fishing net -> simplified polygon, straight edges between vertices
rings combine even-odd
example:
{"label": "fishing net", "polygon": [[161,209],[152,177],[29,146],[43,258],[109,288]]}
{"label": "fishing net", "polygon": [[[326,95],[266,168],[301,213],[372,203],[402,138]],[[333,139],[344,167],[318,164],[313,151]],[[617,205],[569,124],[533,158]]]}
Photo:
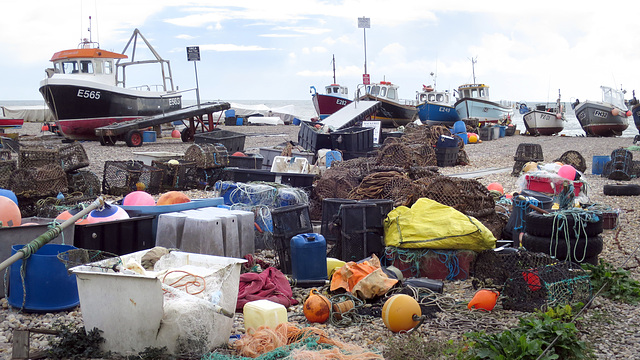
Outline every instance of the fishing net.
{"label": "fishing net", "polygon": [[[122,265],[122,261],[118,255],[106,251],[91,249],[83,249],[80,248],[76,249],[72,249],[58,254],[57,257],[65,266],[68,271],[75,266],[87,265],[93,268],[98,268],[117,272],[118,267]],[[110,261],[102,261],[108,259]]]}
{"label": "fishing net", "polygon": [[9,183],[9,188],[17,195],[29,198],[33,198],[44,197],[52,195],[56,195],[61,192],[67,192],[68,188],[67,175],[59,164],[50,163],[39,167],[24,168],[20,168],[12,173]]}
{"label": "fishing net", "polygon": [[577,151],[569,150],[562,154],[558,159],[554,160],[554,162],[559,162],[573,166],[577,170],[583,174],[586,170],[586,166],[587,168],[586,162],[583,156]]}
{"label": "fishing net", "polygon": [[17,164],[16,160],[0,160],[0,188],[5,188],[6,190],[9,186],[12,173],[17,169]]}
{"label": "fishing net", "polygon": [[526,311],[530,312],[538,309],[545,312],[548,308],[573,304],[579,302],[587,303],[591,296],[591,284],[589,275],[578,265],[570,262],[555,262],[557,263],[535,268],[522,268],[513,272],[505,283],[501,296],[503,308],[507,310]]}
{"label": "fishing net", "polygon": [[413,165],[419,167],[438,166],[437,156],[436,151],[430,143],[424,144],[415,144],[409,145],[413,152]]}
{"label": "fishing net", "polygon": [[157,168],[163,170],[164,174],[163,174],[161,186],[163,190],[184,190],[189,189],[191,184],[193,183],[193,179],[197,177],[197,171],[196,162],[193,161],[181,160],[166,161],[152,160],[152,166]]}
{"label": "fishing net", "polygon": [[633,156],[631,152],[623,148],[619,148],[612,151],[611,156],[611,160],[605,164],[603,171],[601,176],[613,180],[622,180],[626,181],[630,179],[633,172]]}
{"label": "fishing net", "polygon": [[526,251],[508,252],[510,253],[497,252],[492,249],[483,251],[478,254],[472,267],[472,284],[475,289],[482,288],[490,288],[502,291],[505,283],[512,274],[523,269],[538,268],[558,262],[546,254]]}
{"label": "fishing net", "polygon": [[11,151],[8,149],[0,149],[0,161],[9,160],[11,160]]}
{"label": "fishing net", "polygon": [[46,165],[55,164],[59,164],[58,160],[59,158],[57,149],[52,148],[43,146],[21,146],[19,154],[19,168],[27,168],[38,167]]}
{"label": "fishing net", "polygon": [[512,176],[518,176],[521,172],[524,165],[528,162],[539,162],[544,161],[544,158],[541,145],[540,144],[524,143],[520,143],[518,147],[514,156],[514,161],[515,161],[512,172]]}
{"label": "fishing net", "polygon": [[131,192],[138,190],[146,191],[151,194],[157,194],[161,192],[161,186],[163,174],[163,170],[145,164],[141,161],[137,160],[129,160],[125,161],[106,161],[104,165],[103,179],[102,184],[103,193],[116,196],[123,196]]}
{"label": "fishing net", "polygon": [[200,143],[191,145],[184,153],[184,159],[188,162],[195,162],[196,167],[204,169],[217,168],[221,168],[227,166],[229,162],[229,156],[227,150],[223,145],[219,144]]}
{"label": "fishing net", "polygon": [[69,193],[80,193],[86,198],[90,198],[94,199],[101,194],[101,184],[99,179],[97,175],[91,171],[83,170],[78,171],[67,172],[68,189]]}
{"label": "fishing net", "polygon": [[281,323],[274,329],[266,327],[260,327],[254,332],[243,336],[232,344],[239,356],[210,353],[204,355],[201,360],[241,360],[256,359],[261,360],[290,359],[333,359],[340,360],[373,359],[384,359],[381,354],[369,351],[357,345],[346,343],[329,338],[325,331],[312,326],[300,328],[290,323]]}
{"label": "fishing net", "polygon": [[407,145],[399,142],[397,143],[394,142],[383,146],[379,149],[375,164],[386,166],[396,166],[404,168],[408,168],[414,165],[414,151]]}
{"label": "fishing net", "polygon": [[399,269],[405,278],[414,277],[426,277],[431,279],[464,280],[469,276],[471,266],[476,256],[476,252],[469,250],[446,250],[424,249],[407,249],[390,246],[386,246],[384,258],[388,266],[392,265]]}
{"label": "fishing net", "polygon": [[495,202],[486,187],[474,179],[469,179],[455,178],[444,176],[439,176],[430,180],[428,185],[425,187],[422,195],[445,205],[450,206],[463,213],[470,216],[479,217],[491,215],[495,212]]}

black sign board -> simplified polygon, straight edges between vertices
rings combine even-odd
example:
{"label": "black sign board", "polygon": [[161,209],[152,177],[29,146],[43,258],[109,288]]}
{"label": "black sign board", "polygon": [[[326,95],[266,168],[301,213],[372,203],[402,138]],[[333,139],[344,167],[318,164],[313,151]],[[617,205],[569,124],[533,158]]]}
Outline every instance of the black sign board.
{"label": "black sign board", "polygon": [[200,55],[199,46],[192,46],[186,48],[187,50],[187,57],[188,61],[200,61]]}

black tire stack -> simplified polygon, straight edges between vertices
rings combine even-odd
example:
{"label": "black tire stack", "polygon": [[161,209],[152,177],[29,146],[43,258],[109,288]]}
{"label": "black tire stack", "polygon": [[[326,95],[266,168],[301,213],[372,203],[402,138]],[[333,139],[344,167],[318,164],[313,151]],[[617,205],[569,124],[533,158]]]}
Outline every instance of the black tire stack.
{"label": "black tire stack", "polygon": [[542,214],[534,211],[526,214],[527,231],[522,238],[522,246],[528,251],[545,253],[555,257],[560,260],[566,260],[578,263],[588,263],[598,265],[598,255],[603,251],[603,239],[601,235],[603,231],[603,220],[600,216],[597,222],[580,221],[578,213],[564,213],[564,218],[560,213],[556,215]]}

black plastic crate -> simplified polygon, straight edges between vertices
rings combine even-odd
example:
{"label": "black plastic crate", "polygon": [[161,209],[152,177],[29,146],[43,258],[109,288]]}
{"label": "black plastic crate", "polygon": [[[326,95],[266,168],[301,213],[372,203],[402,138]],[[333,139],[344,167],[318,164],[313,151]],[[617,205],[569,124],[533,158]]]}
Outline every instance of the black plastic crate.
{"label": "black plastic crate", "polygon": [[300,129],[298,135],[298,141],[299,145],[308,150],[315,152],[320,149],[326,148],[331,149],[332,144],[330,134],[324,134],[317,131],[311,122],[302,121],[300,125]]}
{"label": "black plastic crate", "polygon": [[246,135],[226,130],[217,129],[209,132],[197,133],[194,136],[194,141],[197,145],[199,143],[203,143],[222,144],[226,148],[229,154],[233,154],[235,152],[244,150],[245,141]]}
{"label": "black plastic crate", "polygon": [[276,174],[271,172],[270,170],[262,169],[249,169],[230,167],[224,168],[224,173],[223,178],[228,181],[241,182],[245,183],[254,181],[275,182],[276,180]]}
{"label": "black plastic crate", "polygon": [[330,134],[332,148],[335,149],[350,152],[366,152],[373,149],[373,141],[374,129],[367,127],[350,127],[348,128],[335,131]]}
{"label": "black plastic crate", "polygon": [[148,215],[126,219],[102,222],[91,224],[76,224],[74,232],[74,246],[86,249],[100,250],[120,255],[126,254],[155,247],[154,228],[154,223],[155,215]]}
{"label": "black plastic crate", "polygon": [[457,158],[459,150],[458,147],[441,147],[435,149],[436,156],[437,162],[437,166],[442,167],[455,166],[457,162]]}
{"label": "black plastic crate", "polygon": [[286,274],[291,274],[291,255],[290,242],[292,237],[300,234],[313,232],[313,227],[309,213],[309,208],[306,203],[301,205],[294,205],[277,208],[271,211],[271,215],[273,227],[273,236],[276,253],[277,253],[281,271]]}
{"label": "black plastic crate", "polygon": [[229,167],[234,167],[250,169],[261,169],[263,164],[264,158],[261,154],[245,154],[248,156],[229,156]]}
{"label": "black plastic crate", "polygon": [[309,174],[287,173],[275,173],[275,182],[293,187],[300,188],[308,188],[312,187],[315,176],[314,174]]}

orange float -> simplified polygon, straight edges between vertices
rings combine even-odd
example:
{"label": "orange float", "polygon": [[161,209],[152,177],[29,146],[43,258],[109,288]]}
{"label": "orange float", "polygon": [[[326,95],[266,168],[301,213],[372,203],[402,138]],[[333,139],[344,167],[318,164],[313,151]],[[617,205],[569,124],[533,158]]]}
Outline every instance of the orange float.
{"label": "orange float", "polygon": [[0,220],[1,224],[0,226],[5,227],[20,226],[22,218],[20,210],[17,204],[11,199],[5,196],[0,196]]}
{"label": "orange float", "polygon": [[312,323],[323,323],[327,321],[330,315],[331,309],[331,302],[324,296],[318,293],[316,289],[312,289],[309,294],[308,298],[304,301],[303,312],[308,321]]}
{"label": "orange float", "polygon": [[177,191],[169,191],[169,192],[162,194],[158,200],[157,199],[156,205],[168,205],[184,203],[191,201],[188,196],[181,192]]}
{"label": "orange float", "polygon": [[478,291],[477,291],[473,298],[468,304],[468,310],[477,309],[488,311],[491,311],[495,306],[500,292],[489,290],[483,289]]}
{"label": "orange float", "polygon": [[414,319],[414,315],[418,317],[422,316],[420,305],[418,303],[413,297],[405,294],[399,294],[393,296],[386,301],[382,309],[382,318],[385,325],[388,329],[394,332],[407,331],[418,325],[419,321]]}
{"label": "orange float", "polygon": [[174,138],[181,138],[181,134],[179,130],[175,129],[174,129],[171,134],[171,137]]}
{"label": "orange float", "polygon": [[489,191],[494,190],[504,195],[504,190],[502,185],[498,183],[494,182],[495,183],[489,183],[491,184],[487,185],[487,188]]}

